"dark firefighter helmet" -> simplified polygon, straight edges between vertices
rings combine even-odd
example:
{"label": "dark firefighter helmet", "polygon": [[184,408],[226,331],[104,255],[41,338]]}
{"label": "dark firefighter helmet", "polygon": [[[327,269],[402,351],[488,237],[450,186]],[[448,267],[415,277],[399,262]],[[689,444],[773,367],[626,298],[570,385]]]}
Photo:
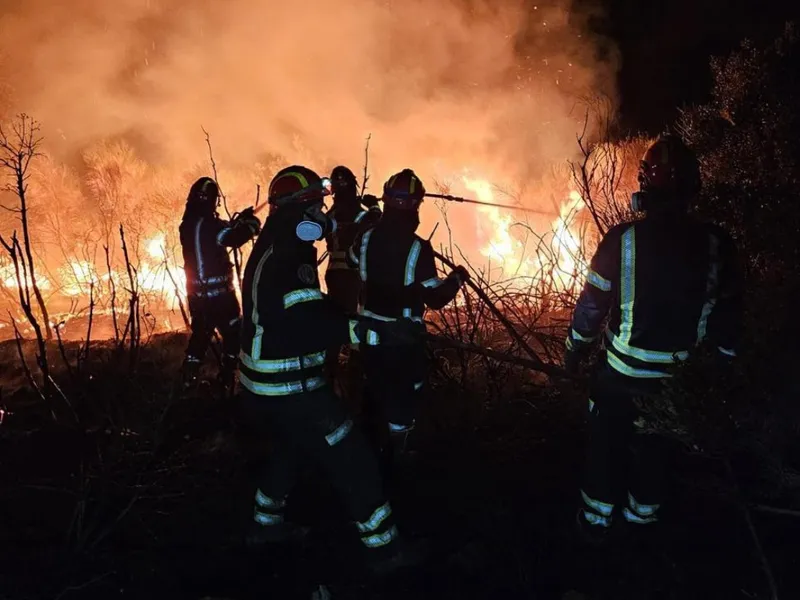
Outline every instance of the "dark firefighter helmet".
{"label": "dark firefighter helmet", "polygon": [[694,153],[684,143],[679,137],[670,134],[662,136],[648,148],[641,160],[638,176],[638,180],[642,191],[659,194],[676,195],[683,197],[695,195],[700,189],[701,183],[699,163]]}
{"label": "dark firefighter helmet", "polygon": [[357,192],[357,180],[353,172],[345,166],[340,165],[335,167],[332,171],[330,177],[334,194],[343,191],[348,191]]}
{"label": "dark firefighter helmet", "polygon": [[383,201],[385,206],[405,210],[417,210],[422,202],[426,192],[423,184],[413,170],[409,169],[405,169],[400,172],[390,177],[384,185]]}
{"label": "dark firefighter helmet", "polygon": [[324,197],[331,193],[331,186],[330,179],[321,177],[315,172],[309,168],[297,165],[293,165],[280,170],[274,177],[269,185],[268,200],[271,212],[277,208],[290,204],[299,205],[317,201],[322,202]]}
{"label": "dark firefighter helmet", "polygon": [[187,204],[200,208],[206,208],[212,210],[216,208],[219,195],[219,189],[217,184],[211,177],[200,177],[191,187],[187,199]]}

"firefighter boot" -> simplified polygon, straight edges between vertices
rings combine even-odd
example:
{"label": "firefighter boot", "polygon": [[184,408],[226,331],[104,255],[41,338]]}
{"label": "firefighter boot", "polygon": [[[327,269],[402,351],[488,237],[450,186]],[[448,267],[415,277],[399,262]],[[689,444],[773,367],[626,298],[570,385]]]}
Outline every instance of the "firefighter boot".
{"label": "firefighter boot", "polygon": [[412,469],[416,463],[417,453],[410,449],[410,437],[411,429],[402,431],[394,431],[386,438],[378,453],[379,465],[383,478],[390,484],[405,473]]}
{"label": "firefighter boot", "polygon": [[351,346],[349,350],[349,354],[345,371],[346,389],[346,395],[349,409],[358,416],[363,406],[364,392],[364,369],[360,351]]}
{"label": "firefighter boot", "polygon": [[221,386],[230,391],[233,390],[235,383],[235,379],[237,363],[237,359],[235,356],[227,354],[223,354],[221,361],[221,366],[218,376],[218,380]]}
{"label": "firefighter boot", "polygon": [[287,543],[300,543],[306,537],[310,530],[296,525],[285,518],[286,499],[267,495],[259,487],[256,491],[253,517],[245,538],[245,545],[252,550],[263,548],[269,545]]}
{"label": "firefighter boot", "polygon": [[610,525],[592,524],[589,520],[596,520],[594,514],[587,511],[582,507],[578,512],[576,518],[576,529],[583,542],[596,547],[604,545],[609,538],[611,529]]}
{"label": "firefighter boot", "polygon": [[417,566],[427,559],[430,553],[429,545],[423,540],[416,540],[410,541],[401,536],[393,542],[381,549],[369,551],[367,566],[373,575],[380,578],[390,575],[404,569]]}
{"label": "firefighter boot", "polygon": [[301,545],[310,533],[310,528],[297,525],[290,522],[284,522],[274,525],[263,525],[257,522],[253,521],[250,526],[245,538],[245,544],[248,549],[253,550],[258,550],[266,548],[271,545],[286,544]]}
{"label": "firefighter boot", "polygon": [[201,366],[201,361],[195,357],[191,356],[187,356],[184,361],[181,370],[182,384],[185,389],[195,386],[198,383]]}
{"label": "firefighter boot", "polygon": [[391,461],[394,466],[401,469],[413,467],[419,454],[412,448],[412,440],[413,424],[411,428],[401,431],[391,431],[389,443],[391,455]]}

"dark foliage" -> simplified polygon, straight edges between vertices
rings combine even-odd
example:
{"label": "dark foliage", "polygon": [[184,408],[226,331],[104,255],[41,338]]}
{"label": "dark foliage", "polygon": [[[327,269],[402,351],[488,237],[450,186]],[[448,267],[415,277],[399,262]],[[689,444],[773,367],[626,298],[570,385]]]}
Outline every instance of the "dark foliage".
{"label": "dark foliage", "polygon": [[759,481],[748,487],[750,496],[791,494],[797,487],[798,451],[798,387],[796,373],[798,323],[797,306],[800,278],[797,262],[800,257],[800,212],[798,205],[798,185],[800,181],[800,113],[796,110],[800,99],[800,45],[794,25],[789,24],[773,43],[759,48],[746,40],[732,55],[712,60],[714,83],[712,101],[683,111],[678,128],[701,158],[704,186],[696,208],[701,215],[722,225],[735,237],[746,278],[745,340],[738,360],[728,370],[709,363],[713,359],[701,353],[682,369],[671,386],[671,396],[679,405],[684,427],[695,430],[692,438],[716,453],[749,455],[745,462],[756,461],[756,468],[744,470]]}
{"label": "dark foliage", "polygon": [[687,140],[701,156],[705,189],[698,210],[725,224],[737,237],[751,268],[760,276],[794,263],[800,255],[800,239],[797,235],[800,213],[797,209],[797,194],[800,181],[800,113],[796,110],[800,99],[800,45],[794,25],[787,25],[784,31],[771,45],[761,48],[745,41],[739,50],[727,57],[713,59],[714,91],[711,103],[683,111],[679,125]]}

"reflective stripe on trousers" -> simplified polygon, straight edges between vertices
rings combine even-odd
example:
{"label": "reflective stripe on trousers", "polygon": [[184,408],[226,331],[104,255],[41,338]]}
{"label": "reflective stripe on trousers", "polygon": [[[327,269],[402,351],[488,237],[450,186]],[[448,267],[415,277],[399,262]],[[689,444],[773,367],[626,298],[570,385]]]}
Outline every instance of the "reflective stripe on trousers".
{"label": "reflective stripe on trousers", "polygon": [[254,520],[261,525],[266,526],[271,526],[280,524],[284,522],[283,511],[286,505],[285,499],[277,500],[268,496],[261,490],[257,488],[255,497]]}
{"label": "reflective stripe on trousers", "polygon": [[581,490],[581,496],[586,507],[583,512],[583,517],[589,524],[605,527],[610,527],[612,522],[612,516],[614,505],[592,498],[583,490]]}
{"label": "reflective stripe on trousers", "polygon": [[623,515],[628,522],[639,524],[651,524],[658,521],[656,514],[661,504],[643,504],[637,501],[633,494],[629,492],[628,495],[629,506],[623,509]]}
{"label": "reflective stripe on trousers", "polygon": [[227,293],[235,293],[234,287],[230,286],[225,287],[209,289],[194,291],[189,295],[200,298],[211,298],[220,296]]}
{"label": "reflective stripe on trousers", "polygon": [[229,282],[233,282],[233,275],[222,275],[220,276],[216,276],[203,279],[198,279],[192,280],[192,284],[198,287],[207,286],[211,286]]}
{"label": "reflective stripe on trousers", "polygon": [[315,377],[299,381],[284,383],[272,383],[254,382],[244,374],[240,372],[239,377],[239,381],[242,386],[254,394],[262,396],[282,396],[295,395],[320,389],[325,386],[327,382],[324,377]]}
{"label": "reflective stripe on trousers", "polygon": [[387,502],[376,509],[366,521],[356,523],[357,528],[361,535],[361,540],[364,545],[369,548],[377,548],[385,546],[395,540],[398,536],[398,529],[393,525],[386,527],[387,521],[392,513],[391,505]]}

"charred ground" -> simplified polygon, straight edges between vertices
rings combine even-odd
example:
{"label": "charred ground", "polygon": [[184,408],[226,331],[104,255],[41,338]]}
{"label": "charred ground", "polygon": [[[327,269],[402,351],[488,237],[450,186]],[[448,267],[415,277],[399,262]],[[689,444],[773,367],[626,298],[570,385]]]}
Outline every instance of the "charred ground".
{"label": "charred ground", "polygon": [[[585,396],[572,386],[542,386],[519,370],[509,374],[503,399],[467,390],[441,372],[425,409],[420,439],[421,458],[415,474],[403,473],[390,485],[396,511],[406,534],[430,539],[434,553],[426,567],[386,582],[365,582],[358,566],[359,547],[331,488],[309,468],[293,496],[292,509],[296,520],[316,526],[315,535],[303,549],[252,555],[241,546],[242,533],[251,514],[252,478],[265,454],[266,440],[254,439],[235,417],[234,403],[211,384],[186,397],[174,393],[185,336],[161,336],[143,349],[138,376],[127,379],[127,364],[100,350],[92,367],[94,410],[82,413],[85,429],[53,425],[45,407],[23,390],[8,394],[23,377],[20,369],[4,367],[6,419],[2,427],[3,596],[10,598],[203,597],[250,598],[263,597],[308,598],[317,584],[325,584],[333,598],[490,597],[527,598],[766,598],[767,588],[746,523],[722,463],[673,448],[674,478],[664,530],[651,537],[623,531],[610,549],[597,551],[575,536],[577,493],[582,466]],[[755,522],[784,598],[800,590],[795,568],[798,521],[792,516],[758,515]],[[749,482],[755,472],[739,461],[737,472]],[[14,349],[5,344],[3,365],[13,365]],[[479,374],[471,387],[479,390]]]}

